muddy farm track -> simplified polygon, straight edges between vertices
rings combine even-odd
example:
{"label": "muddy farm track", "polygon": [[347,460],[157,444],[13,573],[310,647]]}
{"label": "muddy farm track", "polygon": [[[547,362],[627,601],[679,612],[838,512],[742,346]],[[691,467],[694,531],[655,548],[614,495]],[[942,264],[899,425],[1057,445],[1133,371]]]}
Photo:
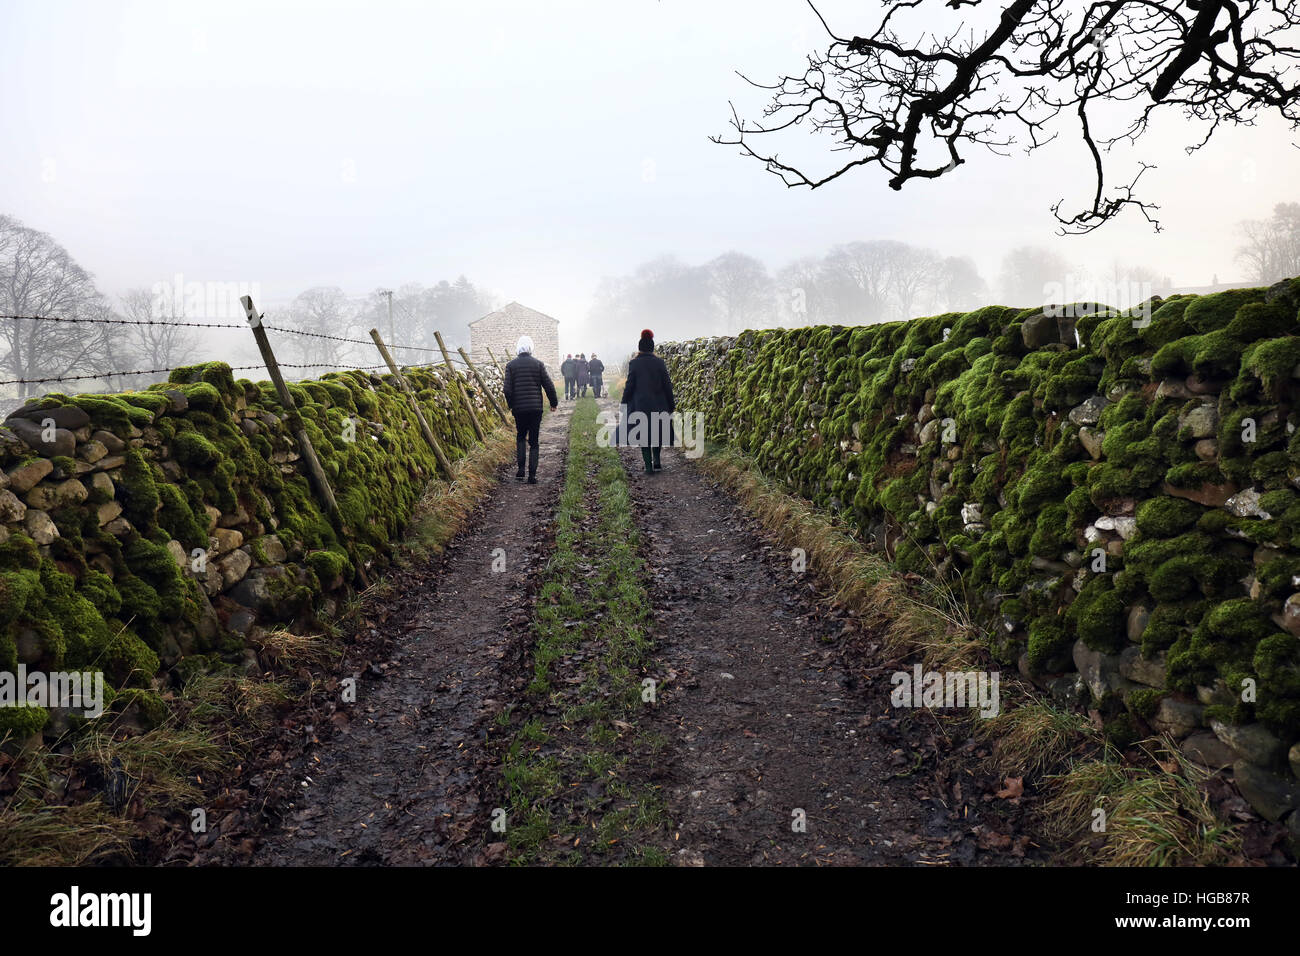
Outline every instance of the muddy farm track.
{"label": "muddy farm track", "polygon": [[623,450],[653,578],[657,669],[677,675],[652,720],[676,744],[667,774],[670,815],[676,824],[677,863],[700,865],[846,865],[971,862],[978,856],[1005,866],[1021,857],[978,851],[982,815],[931,790],[914,768],[938,746],[922,715],[899,720],[889,703],[887,669],[863,667],[860,628],[821,599],[814,583],[792,569],[791,553],[766,544],[755,523],[676,449],[665,455],[663,472],[638,476],[639,454]]}
{"label": "muddy farm track", "polygon": [[[243,842],[214,840],[215,859],[226,859],[232,845],[246,854],[256,844],[251,862],[264,865],[385,864],[392,865],[472,863],[482,848],[483,788],[495,786],[481,746],[501,702],[519,690],[507,685],[527,651],[531,578],[545,558],[554,504],[563,475],[566,414],[545,419],[541,439],[545,451],[536,486],[515,481],[513,462],[499,473],[499,487],[447,552],[428,566],[400,573],[384,606],[367,615],[339,673],[359,675],[357,701],[349,712],[337,711],[326,727],[303,728],[316,742],[302,748],[284,772],[270,765],[251,797],[262,808],[260,820],[251,820]],[[495,549],[508,549],[505,571],[492,571]]]}
{"label": "muddy farm track", "polygon": [[[1024,806],[992,797],[1000,782],[978,772],[973,740],[952,738],[929,713],[890,707],[888,674],[901,664],[883,661],[869,629],[828,601],[811,576],[793,571],[789,551],[774,547],[734,500],[676,448],[664,453],[664,471],[645,476],[636,450],[621,450],[651,608],[645,672],[662,683],[661,693],[639,716],[638,729],[661,743],[631,763],[638,785],[656,793],[665,821],[648,835],[659,861],[677,865],[1001,865],[1040,862],[1045,856],[1021,830]],[[490,829],[494,808],[508,801],[502,779],[503,748],[492,740],[499,717],[525,697],[532,665],[534,600],[555,542],[555,514],[565,479],[565,449],[572,404],[544,420],[539,485],[516,483],[510,462],[468,530],[430,564],[399,573],[389,595],[363,614],[338,675],[359,674],[357,703],[293,721],[246,772],[231,813],[191,850],[191,862],[272,865],[491,865],[512,862],[507,839]],[[496,548],[506,548],[506,570],[491,569]]]}

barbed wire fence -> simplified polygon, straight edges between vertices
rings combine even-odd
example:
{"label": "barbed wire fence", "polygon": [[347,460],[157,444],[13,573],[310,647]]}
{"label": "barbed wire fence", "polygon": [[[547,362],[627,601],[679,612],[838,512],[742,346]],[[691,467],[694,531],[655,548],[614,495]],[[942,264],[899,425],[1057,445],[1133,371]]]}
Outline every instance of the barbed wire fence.
{"label": "barbed wire fence", "polygon": [[[433,451],[443,473],[449,481],[454,479],[454,468],[425,417],[415,393],[407,381],[404,372],[418,368],[445,367],[451,375],[479,442],[488,440],[470,397],[474,381],[489,389],[466,352],[453,359],[439,331],[433,332],[438,348],[407,343],[385,343],[377,330],[372,329],[370,341],[324,332],[317,332],[266,323],[264,314],[256,310],[250,295],[240,298],[246,314],[247,324],[228,322],[200,322],[181,319],[134,319],[118,316],[73,317],[34,315],[0,315],[0,321],[110,326],[154,326],[251,331],[264,363],[260,365],[231,366],[231,372],[265,371],[289,417],[300,452],[312,490],[345,541],[351,537],[333,489],[308,434],[299,421],[296,402],[281,370],[313,370],[387,372],[406,395],[423,435]],[[339,362],[278,362],[267,333],[289,337],[294,336],[377,348],[384,362],[378,365],[352,366]],[[75,382],[103,382],[111,388],[113,381],[137,377],[166,375],[196,363],[149,369],[81,372],[70,369],[64,374],[0,379],[0,387],[42,385]],[[390,350],[439,355],[438,361],[398,365]],[[504,423],[505,415],[489,391],[484,397]],[[364,564],[357,562],[357,573],[364,586],[369,586]],[[12,411],[1,398],[0,410]]]}
{"label": "barbed wire fence", "polygon": [[[237,330],[250,328],[247,323],[221,322],[203,322],[173,319],[132,319],[120,317],[74,317],[14,314],[0,316],[0,321],[18,321],[100,326],[154,326],[201,329]],[[114,380],[164,375],[196,363],[157,368],[0,379],[0,387],[98,381],[108,384]],[[261,328],[278,335],[295,336],[373,348],[373,341],[264,323]],[[308,362],[304,363],[278,363],[280,368],[296,370],[326,370],[335,371],[356,370],[368,372],[387,370],[387,364],[364,366],[339,363]],[[405,343],[387,343],[389,350],[443,355],[442,349]],[[464,360],[456,356],[447,356],[437,361],[402,364],[407,369],[437,367],[448,361],[461,368],[469,367]],[[232,372],[265,371],[265,366],[257,365],[231,366]]]}

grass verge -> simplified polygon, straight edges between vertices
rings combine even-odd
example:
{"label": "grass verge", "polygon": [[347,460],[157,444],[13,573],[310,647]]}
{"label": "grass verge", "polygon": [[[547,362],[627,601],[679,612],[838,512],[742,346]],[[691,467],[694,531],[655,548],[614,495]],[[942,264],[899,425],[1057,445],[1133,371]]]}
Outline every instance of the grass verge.
{"label": "grass verge", "polygon": [[663,802],[655,788],[638,782],[637,765],[651,757],[660,743],[635,727],[643,705],[641,670],[650,649],[648,604],[625,473],[617,450],[597,445],[597,404],[587,397],[576,402],[569,427],[567,471],[556,514],[556,546],[535,601],[533,674],[522,706],[501,712],[503,784],[507,802],[507,839],[512,863],[666,863],[659,837],[666,828]]}

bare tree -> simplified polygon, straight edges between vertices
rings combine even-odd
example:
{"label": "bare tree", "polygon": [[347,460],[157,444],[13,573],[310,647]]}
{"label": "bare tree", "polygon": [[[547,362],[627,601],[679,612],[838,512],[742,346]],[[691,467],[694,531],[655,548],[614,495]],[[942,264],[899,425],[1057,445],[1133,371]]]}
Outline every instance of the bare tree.
{"label": "bare tree", "polygon": [[[421,314],[421,304],[424,287],[421,283],[406,283],[395,289],[377,289],[357,301],[355,321],[358,330],[367,331],[372,328],[378,329],[400,364],[414,361],[411,351],[397,348],[398,344],[405,345],[424,345],[426,336],[425,319]],[[390,324],[390,293],[392,299]]]}
{"label": "bare tree", "polygon": [[[110,313],[90,274],[80,267],[63,248],[47,234],[28,227],[10,217],[0,215],[0,314],[65,318],[105,317]],[[60,322],[0,319],[0,367],[14,379],[57,378],[74,374],[90,374],[106,371],[105,363],[111,338],[103,328]],[[18,384],[18,396],[25,398],[48,389],[41,383]]]}
{"label": "bare tree", "polygon": [[983,303],[987,292],[987,285],[975,264],[969,257],[949,257],[944,259],[940,265],[935,285],[935,307],[950,310],[969,310]]}
{"label": "bare tree", "polygon": [[1240,227],[1244,241],[1237,249],[1237,259],[1248,267],[1251,280],[1269,284],[1284,278],[1300,276],[1300,203],[1279,203],[1274,208],[1274,215],[1266,220],[1252,220],[1241,222]]}
{"label": "bare tree", "polygon": [[824,257],[808,256],[784,265],[772,279],[762,261],[742,253],[731,251],[697,268],[667,256],[644,264],[631,275],[601,280],[591,318],[608,327],[652,327],[662,339],[736,333],[743,329],[814,324],[856,325],[910,318],[930,310],[977,305],[986,287],[971,259],[945,258],[931,250],[892,240],[868,240],[834,246]]}
{"label": "bare tree", "polygon": [[866,242],[854,242],[836,246],[826,256],[823,267],[827,288],[836,306],[836,314],[847,324],[867,324],[889,318],[887,300],[888,294],[890,262],[896,252],[889,241]]}
{"label": "bare tree", "polygon": [[1071,274],[1070,266],[1062,256],[1045,248],[1034,246],[1023,246],[1012,250],[1004,256],[1000,280],[1002,295],[1008,305],[1030,307],[1044,304],[1048,288],[1054,285],[1064,288]]}
{"label": "bare tree", "polygon": [[705,266],[708,272],[713,304],[724,334],[733,335],[747,328],[762,328],[770,326],[774,318],[772,281],[764,264],[751,256],[733,251],[717,257]]}
{"label": "bare tree", "polygon": [[[130,362],[133,369],[168,369],[184,365],[195,359],[199,345],[198,335],[190,328],[169,324],[126,326],[125,341],[119,352]],[[185,320],[185,315],[170,315],[171,309],[158,309],[158,297],[145,288],[130,289],[119,297],[119,310],[123,318],[139,322],[149,321],[163,323]]]}
{"label": "bare tree", "polygon": [[[1075,122],[1096,174],[1090,203],[1071,215],[1062,214],[1059,200],[1052,209],[1064,233],[1087,233],[1134,205],[1159,229],[1151,204],[1138,199],[1133,190],[1148,165],[1140,163],[1125,185],[1108,189],[1103,155],[1115,144],[1140,140],[1156,112],[1177,110],[1203,134],[1188,149],[1200,148],[1221,124],[1252,125],[1261,113],[1276,113],[1294,128],[1300,127],[1300,50],[1289,43],[1288,31],[1300,25],[1300,5],[1279,0],[1096,0],[1082,5],[1061,0],[893,0],[868,34],[840,37],[821,19],[832,42],[809,57],[806,71],[765,84],[748,81],[772,94],[760,121],[744,120],[732,106],[733,136],[713,140],[738,146],[790,186],[819,187],[861,166],[877,165],[888,174],[888,185],[896,191],[913,179],[934,179],[959,169],[974,146],[1004,155],[1015,145],[1031,151],[1054,139],[1067,116]],[[802,126],[829,137],[840,160],[822,172],[809,172],[781,160],[775,152],[754,149],[754,140]]]}
{"label": "bare tree", "polygon": [[421,307],[426,317],[426,342],[433,343],[433,329],[441,330],[449,347],[454,349],[458,345],[469,346],[468,324],[494,310],[497,304],[489,292],[477,287],[466,276],[461,275],[453,282],[442,280],[424,292]]}
{"label": "bare tree", "polygon": [[435,331],[440,331],[449,349],[469,345],[468,324],[492,311],[495,306],[492,296],[462,275],[453,282],[441,280],[429,288],[417,282],[403,284],[392,292],[392,326],[390,330],[387,296],[385,290],[376,290],[358,302],[356,322],[361,329],[378,328],[387,340],[398,362],[415,364],[430,361],[430,355],[416,350],[436,347]]}
{"label": "bare tree", "polygon": [[912,318],[924,311],[932,311],[937,301],[936,292],[943,274],[943,258],[931,250],[905,246],[905,250],[898,250],[892,260],[889,283],[893,313],[891,318],[902,319]]}
{"label": "bare tree", "polygon": [[811,256],[793,261],[778,271],[776,279],[778,314],[783,325],[798,326],[813,323],[829,323],[839,320],[833,297],[829,289],[823,258]]}
{"label": "bare tree", "polygon": [[824,284],[836,306],[837,318],[846,324],[863,324],[912,318],[926,290],[932,290],[938,280],[942,261],[936,253],[893,240],[871,240],[848,243],[832,248],[825,259],[823,267]]}
{"label": "bare tree", "polygon": [[[356,364],[357,346],[338,339],[359,338],[358,310],[339,287],[316,287],[299,293],[282,316],[268,317],[268,324],[280,325],[309,334],[284,336],[286,350],[296,364],[309,364],[342,368]],[[308,369],[305,377],[313,377],[321,371]]]}

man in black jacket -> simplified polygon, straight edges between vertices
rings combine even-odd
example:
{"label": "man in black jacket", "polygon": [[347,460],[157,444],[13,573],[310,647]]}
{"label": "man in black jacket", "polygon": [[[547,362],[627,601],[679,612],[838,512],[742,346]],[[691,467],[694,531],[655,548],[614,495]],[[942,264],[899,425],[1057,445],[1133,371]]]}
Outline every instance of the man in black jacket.
{"label": "man in black jacket", "polygon": [[595,398],[600,398],[603,385],[603,378],[604,364],[597,357],[595,353],[593,353],[588,363],[588,371],[593,392]]}
{"label": "man in black jacket", "polygon": [[505,399],[515,418],[517,435],[517,479],[523,480],[525,476],[525,450],[527,441],[528,463],[528,482],[535,485],[539,454],[539,438],[541,418],[543,413],[542,394],[544,390],[552,411],[559,406],[555,388],[543,363],[532,356],[533,346],[531,338],[525,335],[518,340],[516,347],[517,357],[507,364],[503,388]]}
{"label": "man in black jacket", "polygon": [[572,399],[576,397],[576,375],[575,364],[572,354],[568,354],[565,361],[561,365],[561,371],[565,387],[565,396],[566,400]]}
{"label": "man in black jacket", "polygon": [[585,397],[587,388],[589,383],[589,366],[584,353],[580,353],[579,357],[575,362],[575,369],[577,392],[578,397]]}
{"label": "man in black jacket", "polygon": [[675,410],[675,399],[667,367],[663,360],[653,354],[654,345],[652,330],[645,329],[638,344],[638,354],[629,361],[627,377],[620,401],[626,410],[626,417],[621,423],[621,429],[626,443],[640,446],[646,475],[661,469],[661,447],[665,441],[671,445],[673,440],[670,416]]}

